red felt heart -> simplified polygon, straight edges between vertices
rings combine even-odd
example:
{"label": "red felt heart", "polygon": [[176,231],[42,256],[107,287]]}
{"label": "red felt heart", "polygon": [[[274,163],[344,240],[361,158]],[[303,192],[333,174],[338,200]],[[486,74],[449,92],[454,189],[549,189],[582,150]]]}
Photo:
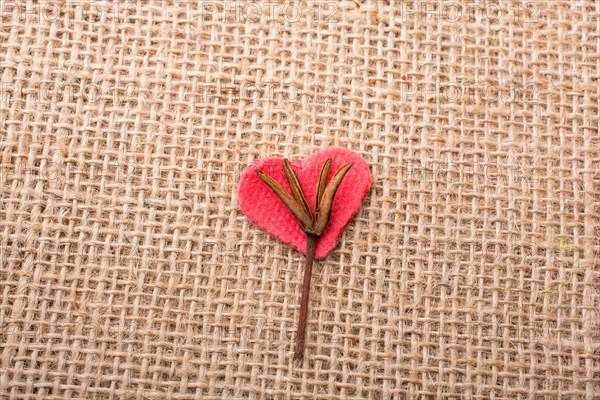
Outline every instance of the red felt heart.
{"label": "red felt heart", "polygon": [[[339,186],[333,202],[328,226],[316,243],[315,258],[323,258],[335,247],[342,231],[358,210],[370,187],[372,179],[367,163],[358,154],[345,148],[335,147],[322,150],[296,162],[290,164],[296,173],[308,202],[314,211],[315,194],[320,172],[327,159],[331,158],[332,162],[329,173],[328,182],[341,166],[349,162],[354,163]],[[274,179],[290,192],[289,186],[285,177],[282,158],[269,158],[254,162],[246,170],[240,181],[238,195],[241,209],[251,221],[281,241],[302,252],[306,252],[306,236],[297,220],[270,188],[259,178],[256,172],[259,169]]]}

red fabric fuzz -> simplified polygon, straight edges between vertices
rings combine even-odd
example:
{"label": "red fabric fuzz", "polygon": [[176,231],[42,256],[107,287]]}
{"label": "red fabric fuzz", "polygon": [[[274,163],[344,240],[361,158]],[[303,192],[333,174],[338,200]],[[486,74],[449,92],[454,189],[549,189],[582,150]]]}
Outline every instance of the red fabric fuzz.
{"label": "red fabric fuzz", "polygon": [[[327,183],[341,166],[349,162],[354,162],[338,189],[333,202],[329,224],[317,242],[315,255],[317,259],[325,257],[336,245],[343,230],[358,210],[371,185],[372,180],[368,165],[358,154],[345,148],[333,147],[315,153],[302,160],[289,162],[297,175],[308,202],[314,211],[315,194],[320,172],[327,159],[331,158],[332,162]],[[238,195],[240,208],[252,222],[273,236],[297,250],[306,253],[306,234],[301,230],[301,225],[275,194],[258,176],[256,172],[259,169],[277,181],[290,192],[284,173],[282,158],[269,158],[254,162],[246,170],[240,181]]]}

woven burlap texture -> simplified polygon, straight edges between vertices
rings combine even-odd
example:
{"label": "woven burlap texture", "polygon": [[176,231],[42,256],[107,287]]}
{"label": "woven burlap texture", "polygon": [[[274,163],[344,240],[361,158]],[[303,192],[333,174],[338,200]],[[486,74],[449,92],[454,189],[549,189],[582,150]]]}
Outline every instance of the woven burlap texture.
{"label": "woven burlap texture", "polygon": [[[104,398],[125,399],[600,399],[599,135],[600,13],[597,1],[392,1],[329,2],[142,1],[138,2],[78,1],[3,1],[1,6],[0,211],[0,399]],[[371,166],[374,186],[328,259],[317,261],[313,274],[305,359],[300,365],[291,360],[303,274],[303,257],[249,223],[237,206],[237,183],[247,164],[264,157],[301,158],[327,146],[345,146],[361,154]]]}

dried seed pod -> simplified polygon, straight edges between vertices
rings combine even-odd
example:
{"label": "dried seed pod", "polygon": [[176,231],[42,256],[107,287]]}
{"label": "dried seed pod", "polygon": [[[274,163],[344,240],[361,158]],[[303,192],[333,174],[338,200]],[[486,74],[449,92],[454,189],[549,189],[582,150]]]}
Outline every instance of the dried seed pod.
{"label": "dried seed pod", "polygon": [[314,213],[311,209],[295,172],[291,167],[287,159],[284,159],[284,172],[291,191],[291,195],[279,183],[262,171],[257,170],[258,176],[278,197],[286,207],[300,223],[307,237],[306,261],[300,311],[294,356],[298,359],[303,357],[304,349],[304,342],[310,287],[310,282],[317,238],[325,231],[328,223],[335,195],[343,179],[354,163],[348,163],[342,166],[334,175],[328,184],[326,183],[332,161],[328,159],[322,167],[319,177],[315,199],[315,206]]}

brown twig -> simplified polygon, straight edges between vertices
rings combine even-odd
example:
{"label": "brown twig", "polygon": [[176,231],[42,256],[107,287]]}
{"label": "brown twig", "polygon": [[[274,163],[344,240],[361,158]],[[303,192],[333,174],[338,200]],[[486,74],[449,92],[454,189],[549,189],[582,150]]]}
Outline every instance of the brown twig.
{"label": "brown twig", "polygon": [[305,343],[305,334],[308,311],[308,306],[312,273],[312,269],[314,258],[317,236],[311,234],[307,234],[307,244],[304,275],[302,290],[302,294],[299,317],[296,335],[296,345],[294,354],[294,358],[299,360],[303,358]]}

